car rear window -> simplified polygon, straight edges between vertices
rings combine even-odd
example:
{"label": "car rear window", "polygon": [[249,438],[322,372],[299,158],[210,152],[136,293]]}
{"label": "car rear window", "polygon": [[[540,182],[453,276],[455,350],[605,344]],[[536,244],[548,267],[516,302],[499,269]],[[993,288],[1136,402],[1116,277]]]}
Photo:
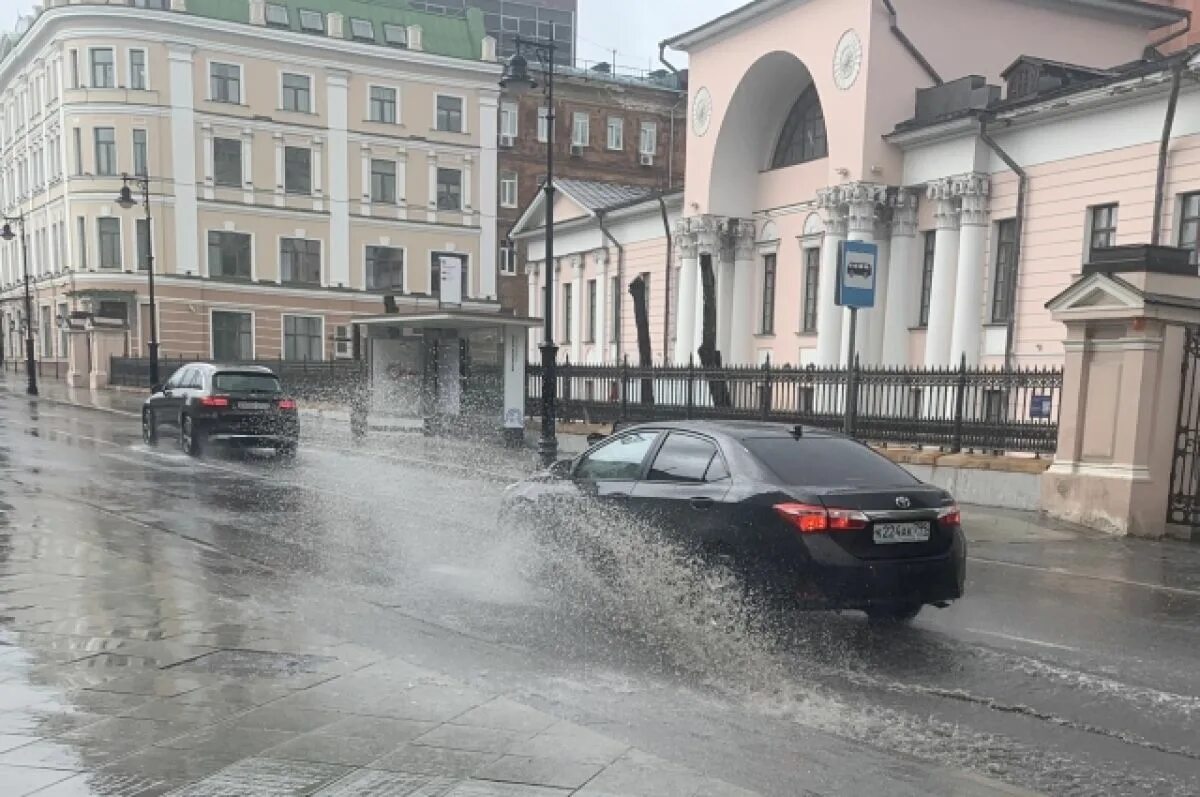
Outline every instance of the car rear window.
{"label": "car rear window", "polygon": [[918,483],[907,471],[863,445],[851,440],[839,438],[808,438],[775,437],[746,439],[744,443],[751,453],[772,471],[784,484],[821,487],[886,486],[906,486]]}
{"label": "car rear window", "polygon": [[282,392],[278,378],[270,374],[244,373],[219,373],[214,376],[214,389],[218,391],[235,392],[251,392],[274,393]]}

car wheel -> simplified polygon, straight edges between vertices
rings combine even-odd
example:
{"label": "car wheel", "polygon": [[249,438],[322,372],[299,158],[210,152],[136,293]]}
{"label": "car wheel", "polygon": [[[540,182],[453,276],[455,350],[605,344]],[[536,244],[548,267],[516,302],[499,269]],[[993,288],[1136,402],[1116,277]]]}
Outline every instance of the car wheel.
{"label": "car wheel", "polygon": [[882,624],[900,624],[909,622],[917,616],[923,607],[918,603],[900,603],[898,604],[881,604],[868,607],[865,611],[871,622]]}
{"label": "car wheel", "polygon": [[296,444],[286,444],[279,446],[276,450],[277,457],[281,462],[290,463],[295,462],[298,448]]}
{"label": "car wheel", "polygon": [[143,409],[142,416],[142,434],[144,443],[149,446],[153,446],[157,444],[158,440],[157,426],[152,413],[149,409]]}
{"label": "car wheel", "polygon": [[181,420],[180,429],[180,445],[183,452],[193,457],[198,457],[202,454],[200,437],[201,433],[196,430],[193,420],[190,416],[184,415]]}

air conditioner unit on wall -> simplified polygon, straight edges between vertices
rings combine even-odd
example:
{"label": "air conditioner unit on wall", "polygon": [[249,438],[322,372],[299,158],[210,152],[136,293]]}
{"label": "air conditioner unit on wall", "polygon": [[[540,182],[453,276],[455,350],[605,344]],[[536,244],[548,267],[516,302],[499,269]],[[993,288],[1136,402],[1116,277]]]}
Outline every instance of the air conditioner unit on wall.
{"label": "air conditioner unit on wall", "polygon": [[650,154],[642,153],[640,156],[640,166],[654,166],[654,155]]}
{"label": "air conditioner unit on wall", "polygon": [[573,144],[570,151],[573,157],[579,157],[583,155],[584,149],[583,145]]}

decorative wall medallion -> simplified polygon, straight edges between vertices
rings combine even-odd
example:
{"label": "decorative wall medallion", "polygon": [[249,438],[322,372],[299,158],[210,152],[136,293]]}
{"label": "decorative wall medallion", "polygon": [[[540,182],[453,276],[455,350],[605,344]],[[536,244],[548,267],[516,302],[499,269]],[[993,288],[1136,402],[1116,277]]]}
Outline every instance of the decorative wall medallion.
{"label": "decorative wall medallion", "polygon": [[863,49],[861,41],[855,30],[849,29],[842,36],[835,49],[833,61],[833,74],[835,83],[839,89],[846,90],[850,89],[856,81],[860,71],[863,55]]}
{"label": "decorative wall medallion", "polygon": [[693,132],[698,136],[705,135],[710,125],[712,113],[712,100],[711,95],[707,87],[700,87],[697,92],[693,101],[692,114]]}

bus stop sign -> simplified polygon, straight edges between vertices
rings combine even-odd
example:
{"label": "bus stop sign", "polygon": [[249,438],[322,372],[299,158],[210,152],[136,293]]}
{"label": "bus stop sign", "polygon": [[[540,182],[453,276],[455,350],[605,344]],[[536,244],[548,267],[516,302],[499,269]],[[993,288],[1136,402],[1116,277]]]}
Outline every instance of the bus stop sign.
{"label": "bus stop sign", "polygon": [[838,276],[835,294],[835,303],[839,306],[854,308],[872,308],[875,304],[878,246],[873,243],[858,241],[842,241],[839,248]]}

